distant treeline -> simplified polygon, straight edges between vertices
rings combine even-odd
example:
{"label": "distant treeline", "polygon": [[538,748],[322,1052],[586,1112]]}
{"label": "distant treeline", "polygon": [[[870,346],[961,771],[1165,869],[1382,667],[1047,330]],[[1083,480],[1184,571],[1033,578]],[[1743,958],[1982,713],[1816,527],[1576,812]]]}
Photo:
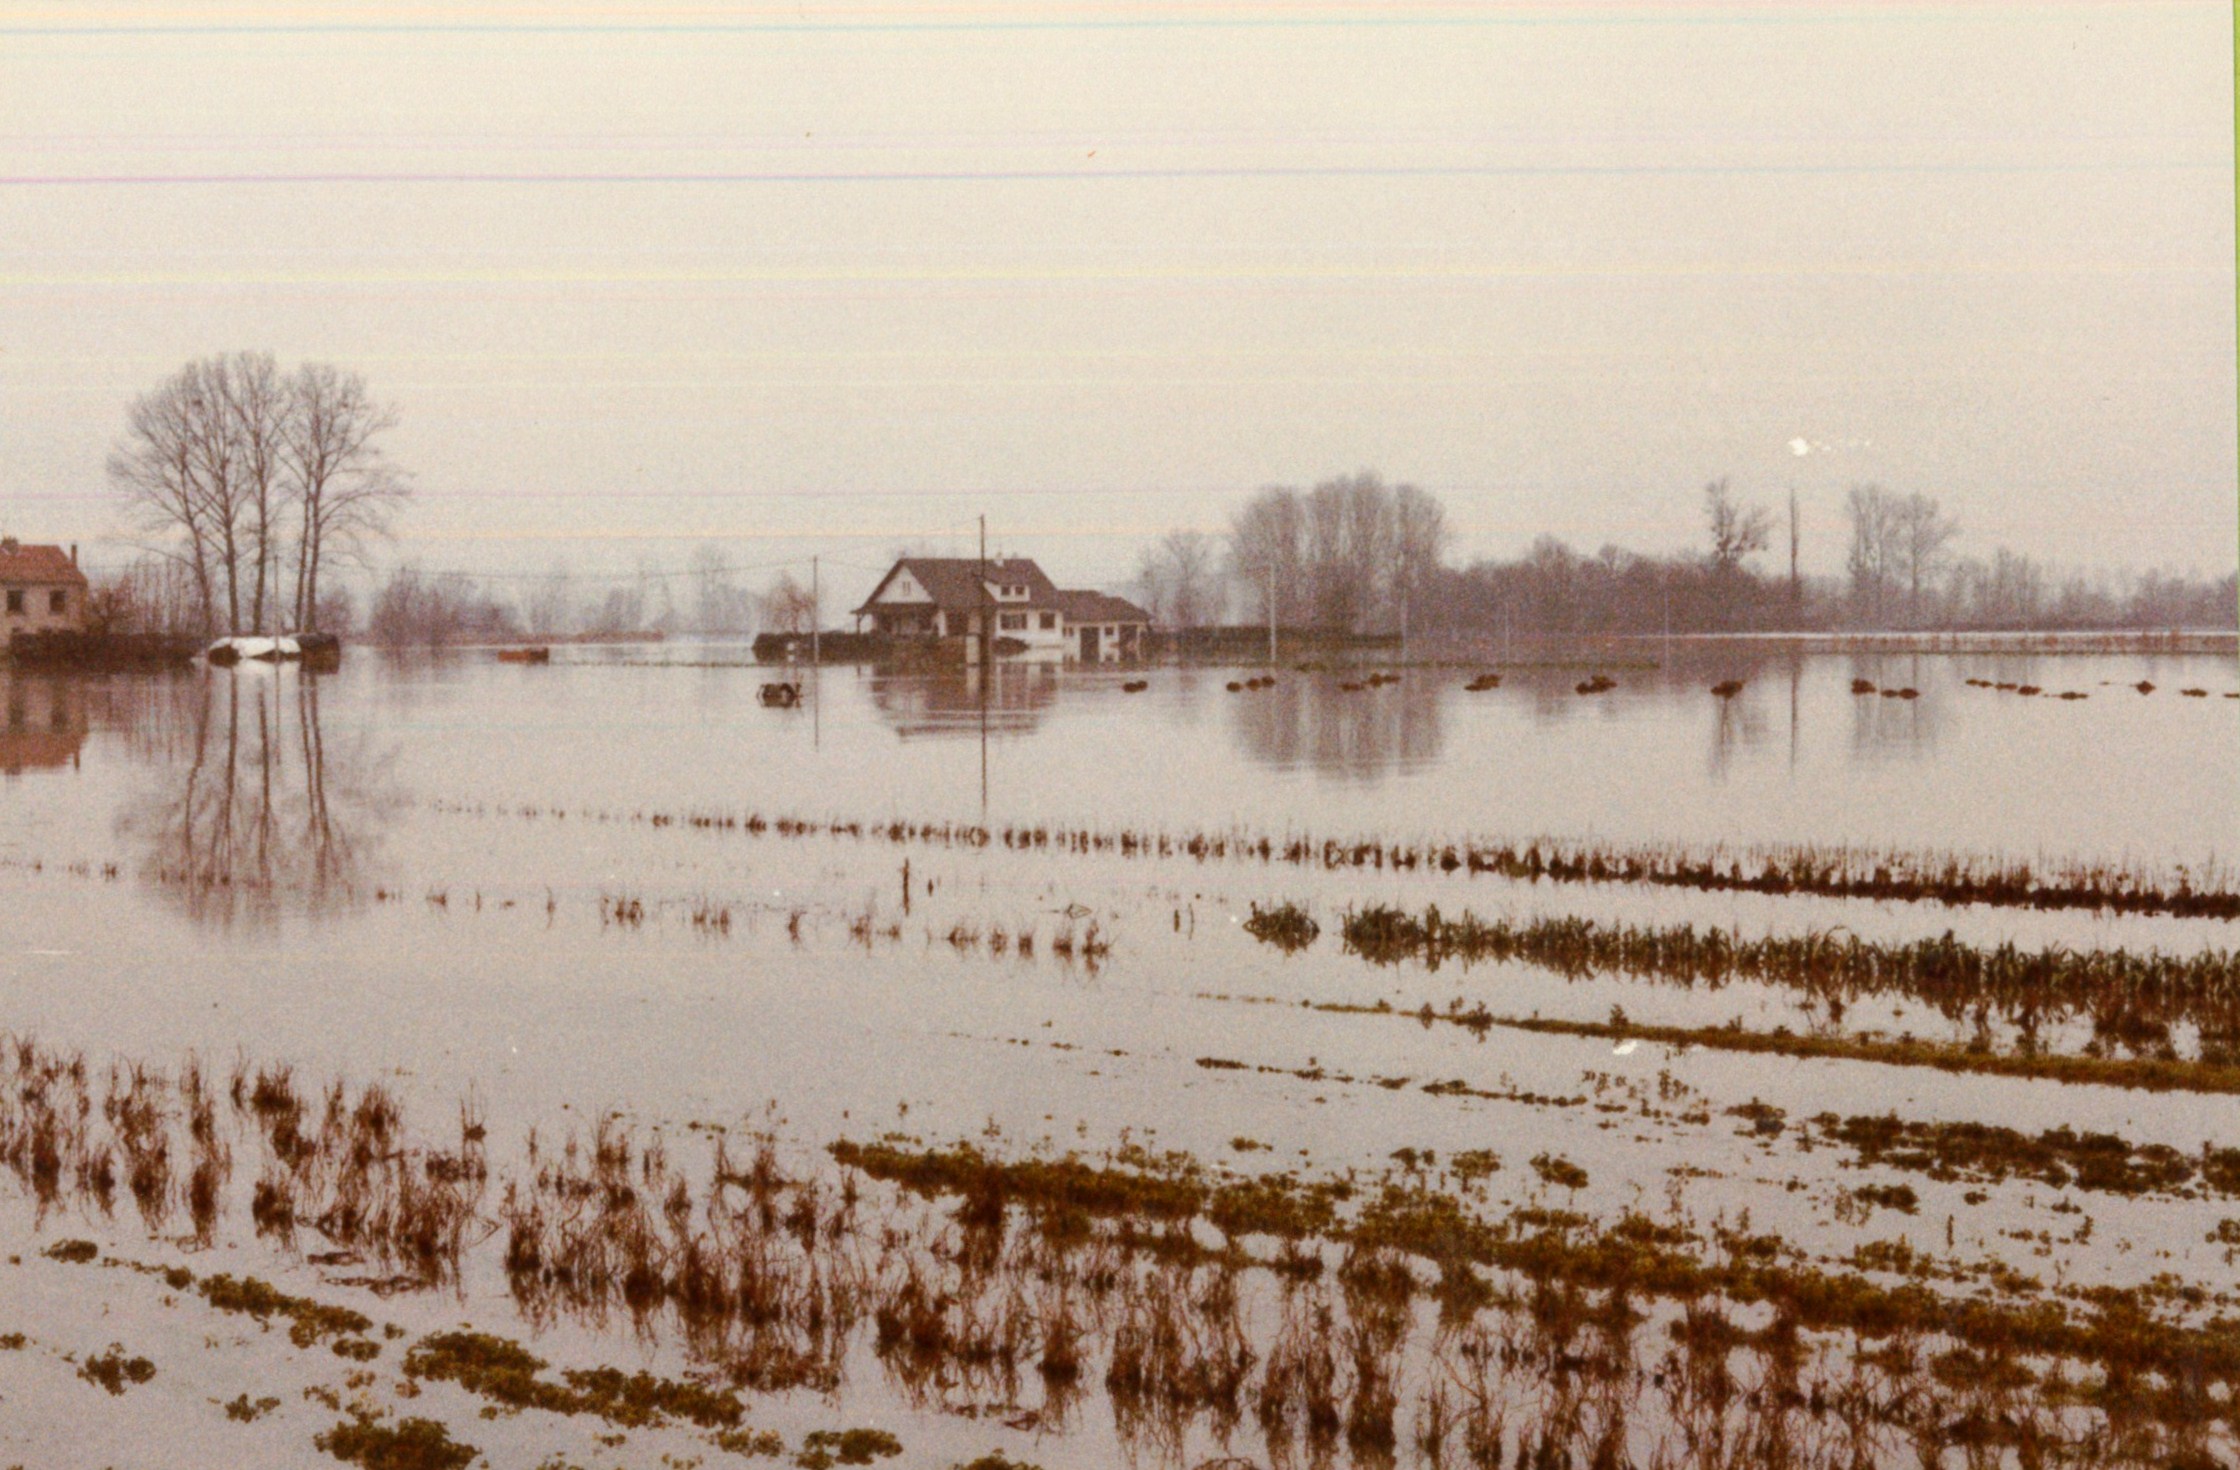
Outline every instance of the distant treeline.
{"label": "distant treeline", "polygon": [[[2057,569],[2002,546],[1983,558],[1954,552],[1960,528],[1933,497],[1857,485],[1846,496],[1847,570],[1839,577],[1801,575],[1794,501],[1783,526],[1767,508],[1743,503],[1722,479],[1704,489],[1706,540],[1701,551],[1647,556],[1609,543],[1589,555],[1545,534],[1521,557],[1448,565],[1446,515],[1437,498],[1411,485],[1388,487],[1365,471],[1302,490],[1275,486],[1256,493],[1233,515],[1227,537],[1178,530],[1144,550],[1133,590],[1166,629],[1245,624],[1357,634],[1413,632],[1565,637],[1769,631],[2004,630],[2230,628],[2240,625],[2240,578]],[[1760,564],[1778,529],[1784,534],[1777,567]]]}

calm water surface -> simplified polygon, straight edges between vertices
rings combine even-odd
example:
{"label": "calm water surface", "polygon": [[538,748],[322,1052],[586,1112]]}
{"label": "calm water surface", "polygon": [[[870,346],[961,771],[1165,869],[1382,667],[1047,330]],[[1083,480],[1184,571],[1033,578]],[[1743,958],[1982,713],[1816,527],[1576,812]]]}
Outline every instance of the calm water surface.
{"label": "calm water surface", "polygon": [[[1732,1104],[2100,1128],[2185,1149],[2240,1136],[2234,1101],[1724,1054],[1326,1014],[1243,998],[1435,1005],[1466,996],[1506,1013],[1808,1028],[1822,1020],[1770,988],[1687,990],[1509,966],[1374,969],[1324,940],[1288,959],[1243,936],[1250,905],[1295,898],[1325,920],[1360,902],[1861,934],[2181,949],[2231,946],[2225,924],[1608,889],[1551,890],[1496,880],[894,844],[693,829],[693,814],[1413,837],[1547,835],[1646,844],[1851,844],[2222,871],[2240,827],[2240,674],[2230,657],[1812,657],[1697,649],[1660,668],[1608,667],[1615,691],[1578,696],[1589,666],[1509,669],[1499,690],[1465,692],[1466,670],[1405,669],[1396,685],[1348,692],[1342,675],[1284,671],[1273,690],[1228,691],[1248,670],[1154,668],[1138,694],[1115,672],[1005,667],[991,679],[826,668],[801,709],[764,708],[741,648],[699,644],[560,652],[550,668],[353,655],[338,675],[267,669],[83,680],[0,673],[0,1024],[102,1058],[284,1057],[313,1077],[387,1078],[436,1120],[472,1091],[506,1140],[615,1109],[646,1125],[775,1120],[798,1149],[898,1126],[931,1140],[984,1135],[1067,1148],[1142,1139],[1216,1158],[1247,1137],[1294,1166],[1380,1168],[1396,1148],[1494,1148],[1513,1162],[1491,1187],[1513,1203],[1545,1191],[1518,1163],[1542,1150],[1579,1161],[1593,1180],[1567,1203],[1603,1215],[1664,1195],[1840,1252],[1870,1236],[2026,1258],[2054,1200],[2017,1185],[1964,1207],[1959,1184],[1924,1183],[1919,1217],[1845,1216],[1839,1160],[1728,1126]],[[2072,1279],[2129,1284],[2170,1269],[2231,1285],[2232,1265],[2202,1243],[2220,1205],[2095,1200],[2104,1250],[2081,1239],[2058,1257]],[[1615,1126],[1593,1108],[1425,1094],[1434,1078],[1517,1097],[1677,1085],[1703,1095],[1713,1124]],[[1963,1041],[1970,1022],[1903,1003],[1849,1023]],[[2067,703],[1970,687],[1971,677],[2088,693]],[[1041,1446],[1043,1464],[1103,1463],[1110,1445]],[[1911,701],[1852,695],[1855,678],[1918,690]],[[468,1305],[503,1318],[503,1290],[484,1281]]]}

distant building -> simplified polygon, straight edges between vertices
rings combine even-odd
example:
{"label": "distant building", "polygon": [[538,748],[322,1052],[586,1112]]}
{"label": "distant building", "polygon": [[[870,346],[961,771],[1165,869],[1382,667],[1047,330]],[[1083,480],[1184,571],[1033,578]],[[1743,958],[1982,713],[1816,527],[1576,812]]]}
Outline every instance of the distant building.
{"label": "distant building", "polygon": [[900,640],[915,640],[975,663],[984,641],[993,642],[996,654],[1039,655],[1066,661],[1115,662],[1141,657],[1150,622],[1147,612],[1126,600],[1092,591],[1058,589],[1032,560],[906,557],[896,562],[854,614],[859,628]]}
{"label": "distant building", "polygon": [[7,537],[0,539],[0,643],[17,634],[83,630],[88,582],[77,564],[75,547],[29,544]]}

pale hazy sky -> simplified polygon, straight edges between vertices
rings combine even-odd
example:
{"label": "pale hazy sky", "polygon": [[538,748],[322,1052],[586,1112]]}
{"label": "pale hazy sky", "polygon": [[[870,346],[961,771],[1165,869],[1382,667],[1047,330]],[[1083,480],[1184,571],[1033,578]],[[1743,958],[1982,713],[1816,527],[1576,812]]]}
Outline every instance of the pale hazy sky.
{"label": "pale hazy sky", "polygon": [[1665,551],[1699,539],[1702,482],[1727,473],[1748,499],[1802,495],[1810,565],[1840,564],[1840,492],[1860,479],[1941,496],[1976,553],[2002,541],[2064,561],[2230,569],[2236,536],[2232,9],[2222,4],[1049,5],[133,5],[0,0],[0,523],[26,537],[94,542],[121,529],[102,471],[130,398],[191,357],[242,347],[356,367],[403,415],[391,448],[419,481],[406,548],[434,566],[679,565],[702,536],[742,563],[805,553],[875,564],[899,541],[960,546],[974,514],[1063,577],[1117,580],[1143,537],[1178,524],[1216,530],[1249,490],[1370,467],[1443,496],[1462,556],[1519,551],[1536,531]]}

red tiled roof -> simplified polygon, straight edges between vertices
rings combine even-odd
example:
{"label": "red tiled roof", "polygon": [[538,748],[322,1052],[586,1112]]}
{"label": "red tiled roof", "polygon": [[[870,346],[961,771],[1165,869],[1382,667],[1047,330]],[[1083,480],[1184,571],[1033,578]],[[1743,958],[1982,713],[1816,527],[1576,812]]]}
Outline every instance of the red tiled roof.
{"label": "red tiled roof", "polygon": [[0,582],[20,583],[86,585],[86,579],[61,546],[16,543],[12,546],[0,542]]}

